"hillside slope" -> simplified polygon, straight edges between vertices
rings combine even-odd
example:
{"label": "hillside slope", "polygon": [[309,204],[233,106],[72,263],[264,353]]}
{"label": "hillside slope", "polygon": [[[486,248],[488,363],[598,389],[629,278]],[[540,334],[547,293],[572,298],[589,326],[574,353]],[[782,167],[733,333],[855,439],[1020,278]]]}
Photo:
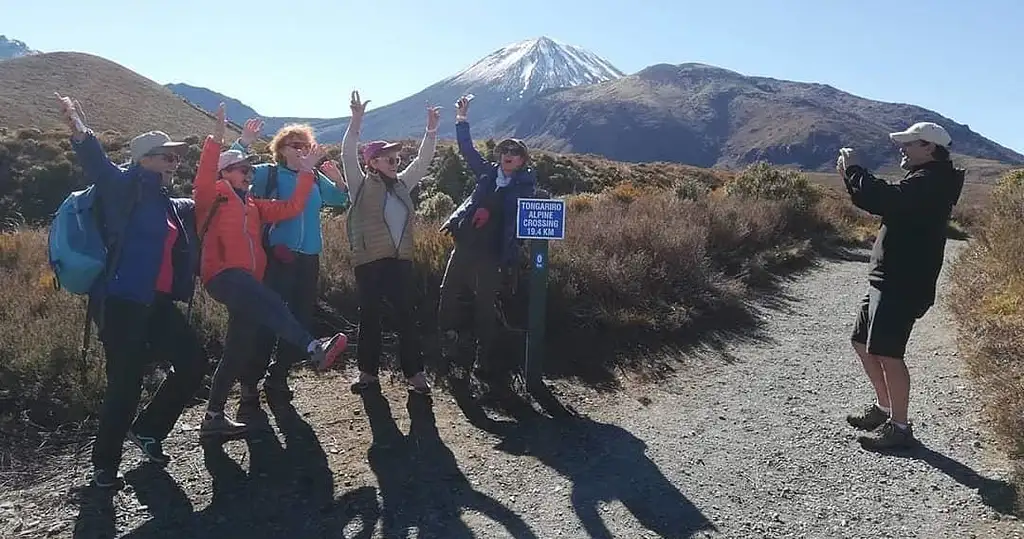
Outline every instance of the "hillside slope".
{"label": "hillside slope", "polygon": [[46,130],[63,126],[53,94],[55,90],[79,99],[87,115],[87,123],[97,131],[113,130],[129,136],[153,129],[163,130],[174,138],[206,133],[212,128],[213,118],[209,114],[184,101],[159,84],[116,63],[94,55],[70,52],[53,52],[26,56],[0,62],[0,126],[9,128],[34,127]]}
{"label": "hillside slope", "polygon": [[862,149],[870,165],[877,166],[893,161],[894,149],[886,134],[917,121],[934,121],[948,128],[955,142],[954,151],[967,156],[1010,164],[1024,164],[1024,156],[1000,145],[935,112],[914,105],[880,102],[859,97],[825,85],[746,76],[718,67],[692,63],[675,66],[666,64],[653,65],[631,76],[605,83],[547,92],[524,105],[498,128],[555,151],[600,154],[619,161],[678,161],[700,166],[738,166],[759,160],[813,170],[831,170],[838,149],[845,144]]}

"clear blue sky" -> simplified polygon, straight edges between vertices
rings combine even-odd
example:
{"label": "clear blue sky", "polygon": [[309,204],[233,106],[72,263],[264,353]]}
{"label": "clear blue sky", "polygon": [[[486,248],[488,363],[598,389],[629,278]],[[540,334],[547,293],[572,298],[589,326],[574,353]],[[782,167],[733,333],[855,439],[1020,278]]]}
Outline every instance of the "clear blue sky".
{"label": "clear blue sky", "polygon": [[352,1],[307,0],[303,2],[255,0],[239,2],[119,0],[0,0],[0,32],[42,51],[71,50],[89,52],[111,59],[162,83],[183,81],[234,96],[266,115],[330,117],[347,115],[348,92],[357,87],[373,108],[393,102],[463,68],[506,43],[544,35],[592,50],[629,74],[655,63],[705,62],[747,74],[825,83],[869,98],[918,104],[935,110],[1011,148],[1024,152],[1024,77],[1021,72],[1024,39],[1024,3],[1019,0],[932,1],[732,0],[516,0],[507,2],[430,0]]}

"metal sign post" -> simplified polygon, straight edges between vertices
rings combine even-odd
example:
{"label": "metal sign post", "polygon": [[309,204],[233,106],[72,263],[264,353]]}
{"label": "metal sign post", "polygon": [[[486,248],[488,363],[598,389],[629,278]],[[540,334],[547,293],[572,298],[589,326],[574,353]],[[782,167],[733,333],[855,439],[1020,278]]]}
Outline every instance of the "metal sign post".
{"label": "metal sign post", "polygon": [[519,198],[518,202],[517,217],[517,238],[530,240],[530,253],[531,265],[528,322],[524,376],[528,385],[533,385],[541,381],[543,370],[544,340],[545,336],[548,270],[549,240],[564,240],[565,228],[565,200],[534,198]]}

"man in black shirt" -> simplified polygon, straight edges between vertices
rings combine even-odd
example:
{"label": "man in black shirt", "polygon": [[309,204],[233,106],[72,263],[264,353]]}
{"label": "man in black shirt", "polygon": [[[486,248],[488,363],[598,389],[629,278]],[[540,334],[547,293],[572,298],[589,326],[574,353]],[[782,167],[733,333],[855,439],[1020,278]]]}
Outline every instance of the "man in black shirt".
{"label": "man in black shirt", "polygon": [[864,447],[870,449],[892,449],[911,446],[915,441],[908,417],[910,380],[904,357],[908,340],[915,322],[925,314],[935,302],[937,280],[943,264],[948,221],[953,207],[958,201],[964,181],[964,171],[953,167],[948,149],[952,139],[944,128],[932,122],[920,122],[901,132],[891,134],[890,138],[901,149],[901,167],[908,172],[900,183],[891,183],[875,177],[862,166],[851,148],[843,148],[837,161],[837,171],[842,175],[853,204],[883,219],[872,250],[868,292],[863,299],[851,340],[875,389],[877,400],[860,413],[848,415],[847,420],[853,427],[877,433],[859,439]]}

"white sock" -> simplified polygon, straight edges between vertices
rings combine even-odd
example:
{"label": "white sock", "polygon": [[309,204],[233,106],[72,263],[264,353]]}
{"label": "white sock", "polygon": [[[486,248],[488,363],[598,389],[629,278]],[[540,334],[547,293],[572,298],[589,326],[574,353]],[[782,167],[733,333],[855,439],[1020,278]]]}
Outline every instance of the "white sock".
{"label": "white sock", "polygon": [[886,407],[881,406],[881,405],[876,402],[876,407],[882,411],[887,414],[891,413],[891,409]]}
{"label": "white sock", "polygon": [[905,423],[900,423],[893,421],[892,424],[898,428],[902,430],[906,430],[909,426]]}
{"label": "white sock", "polygon": [[312,340],[314,341],[311,341],[307,348],[307,352],[312,354],[313,353],[317,350],[319,343],[317,340]]}

